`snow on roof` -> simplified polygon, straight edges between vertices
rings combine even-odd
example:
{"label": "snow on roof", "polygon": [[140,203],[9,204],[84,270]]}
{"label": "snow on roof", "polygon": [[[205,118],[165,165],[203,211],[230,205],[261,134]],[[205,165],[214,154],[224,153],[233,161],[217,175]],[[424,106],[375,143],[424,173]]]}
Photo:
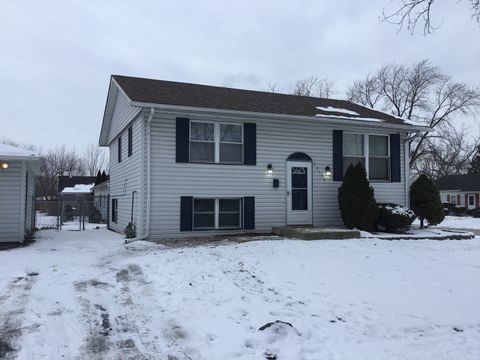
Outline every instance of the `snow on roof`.
{"label": "snow on roof", "polygon": [[325,107],[317,106],[316,109],[327,112],[332,112],[341,113],[349,115],[361,116],[360,115],[358,112],[342,108],[339,108],[331,106]]}
{"label": "snow on roof", "polygon": [[92,188],[94,187],[94,186],[93,182],[92,184],[79,184],[75,185],[72,187],[65,187],[62,192],[63,193],[90,193]]}
{"label": "snow on roof", "polygon": [[4,144],[0,144],[0,157],[4,156],[7,157],[35,157],[36,155],[34,151],[28,150],[22,148]]}

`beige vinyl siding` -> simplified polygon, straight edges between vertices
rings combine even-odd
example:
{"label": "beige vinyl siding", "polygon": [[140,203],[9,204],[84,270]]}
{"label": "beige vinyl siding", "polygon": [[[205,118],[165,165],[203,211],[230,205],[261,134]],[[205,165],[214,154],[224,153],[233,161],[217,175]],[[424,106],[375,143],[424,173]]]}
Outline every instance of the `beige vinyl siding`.
{"label": "beige vinyl siding", "polygon": [[[294,152],[304,152],[313,159],[313,220],[315,225],[342,225],[337,202],[337,188],[342,183],[329,180],[323,181],[321,174],[326,166],[332,167],[332,133],[333,129],[363,133],[389,134],[395,131],[374,127],[362,126],[354,127],[342,125],[336,126],[321,124],[321,120],[303,121],[292,121],[284,120],[228,118],[178,115],[195,120],[205,120],[224,121],[232,123],[255,122],[257,126],[257,166],[181,163],[175,163],[175,116],[156,113],[151,125],[152,182],[151,187],[151,238],[207,235],[213,232],[180,232],[180,196],[209,197],[232,197],[255,196],[255,213],[256,231],[271,231],[273,226],[286,225],[286,158]],[[372,182],[377,202],[392,202],[405,204],[404,169],[404,144],[405,134],[401,135],[401,183]],[[266,175],[267,164],[273,164],[273,176]],[[280,187],[274,189],[271,182],[275,178],[280,179]]]}
{"label": "beige vinyl siding", "polygon": [[23,240],[23,223],[24,201],[22,188],[25,186],[22,182],[22,162],[18,161],[9,161],[9,168],[5,170],[0,170],[0,242],[20,241]]}
{"label": "beige vinyl siding", "polygon": [[[117,141],[118,135],[110,145],[110,208],[112,199],[118,199],[118,219],[117,223],[111,222],[112,211],[110,210],[110,228],[115,231],[122,233],[129,222],[131,218],[132,196],[133,191],[136,191],[135,198],[133,222],[137,229],[137,235],[143,231],[140,221],[141,217],[139,212],[142,193],[141,184],[142,162],[142,141],[141,136],[143,123],[140,116],[126,126],[121,133],[122,139],[122,161],[118,163],[117,151],[118,151]],[[132,141],[132,156],[128,157],[128,130],[129,126],[133,126]]]}

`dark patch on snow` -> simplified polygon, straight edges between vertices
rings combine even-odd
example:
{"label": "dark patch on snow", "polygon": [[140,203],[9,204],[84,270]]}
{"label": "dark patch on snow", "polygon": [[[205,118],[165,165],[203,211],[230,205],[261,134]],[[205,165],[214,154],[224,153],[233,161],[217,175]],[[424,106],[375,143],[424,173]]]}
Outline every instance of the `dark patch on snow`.
{"label": "dark patch on snow", "polygon": [[31,272],[27,274],[27,276],[34,277],[34,276],[38,276],[40,274],[37,272]]}
{"label": "dark patch on snow", "polygon": [[105,352],[109,350],[110,349],[110,345],[106,337],[102,336],[99,336],[91,335],[87,337],[85,346],[86,344],[87,351],[91,354],[100,354]]}
{"label": "dark patch on snow", "polygon": [[264,353],[265,359],[270,360],[275,360],[277,359],[277,355],[273,353],[269,352],[266,352]]}
{"label": "dark patch on snow", "polygon": [[89,286],[90,286],[102,289],[106,289],[112,287],[112,285],[105,282],[98,281],[97,279],[91,279],[87,281],[76,281],[74,284],[75,289],[78,291],[85,291],[88,285]]}
{"label": "dark patch on snow", "polygon": [[118,272],[117,271],[116,278],[117,282],[137,281],[138,283],[145,284],[147,283],[144,277],[144,274],[141,268],[141,267],[136,264],[129,264],[126,269],[123,269]]}
{"label": "dark patch on snow", "polygon": [[276,322],[270,322],[262,326],[257,330],[259,331],[263,331],[268,328],[276,324],[284,326],[282,325],[291,326],[289,327],[293,328],[293,326],[291,323],[279,320],[274,321]]}
{"label": "dark patch on snow", "polygon": [[93,305],[95,306],[95,308],[101,311],[106,311],[106,309],[102,306],[98,304]]}
{"label": "dark patch on snow", "polygon": [[9,343],[4,341],[5,340],[0,339],[0,358],[4,358],[10,353],[15,352],[15,350]]}
{"label": "dark patch on snow", "polygon": [[135,343],[133,339],[125,339],[127,340],[122,340],[117,343],[119,348],[122,349],[132,349],[136,348],[136,347]]}
{"label": "dark patch on snow", "polygon": [[453,330],[457,332],[462,332],[465,330],[462,329],[457,327],[453,327]]}

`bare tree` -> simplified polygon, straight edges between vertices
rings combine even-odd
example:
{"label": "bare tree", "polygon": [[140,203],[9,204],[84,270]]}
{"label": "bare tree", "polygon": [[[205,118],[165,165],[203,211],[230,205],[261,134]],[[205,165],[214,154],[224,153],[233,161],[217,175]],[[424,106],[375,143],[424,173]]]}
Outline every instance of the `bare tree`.
{"label": "bare tree", "polygon": [[437,179],[442,176],[464,174],[469,170],[470,160],[475,152],[478,145],[478,139],[476,142],[469,138],[467,131],[463,128],[459,130],[449,127],[441,132],[443,136],[432,137],[427,139],[422,150],[423,154],[414,165],[413,169],[415,173],[424,173],[433,179]]}
{"label": "bare tree", "polygon": [[85,170],[83,162],[74,149],[70,149],[65,144],[55,149],[51,149],[41,157],[40,170],[41,175],[37,177],[36,192],[38,196],[49,198],[54,198],[57,194],[57,179],[59,175],[70,176],[76,176],[85,175]]}
{"label": "bare tree", "polygon": [[[399,2],[399,6],[394,11],[387,13],[383,10],[382,15],[380,19],[387,22],[398,25],[400,30],[405,25],[412,35],[418,25],[423,26],[423,34],[425,35],[430,34],[436,30],[439,26],[434,26],[431,18],[432,8],[434,5],[435,0],[398,0],[395,2]],[[471,4],[472,16],[479,24],[480,22],[480,0],[467,0]]]}
{"label": "bare tree", "polygon": [[413,168],[416,161],[428,152],[427,140],[439,137],[447,137],[446,129],[451,128],[455,117],[469,114],[473,115],[480,109],[480,88],[476,86],[470,87],[463,83],[453,81],[450,77],[442,74],[438,68],[424,60],[410,66],[394,64],[384,65],[375,75],[367,75],[364,79],[354,82],[347,92],[350,100],[382,111],[386,111],[396,116],[411,120],[430,127],[437,131],[432,133],[423,132],[412,141],[410,164]]}
{"label": "bare tree", "polygon": [[347,98],[351,101],[371,108],[375,108],[379,102],[381,98],[380,83],[378,77],[369,74],[363,79],[354,81],[352,85],[347,91]]}
{"label": "bare tree", "polygon": [[90,144],[87,148],[84,153],[83,158],[83,167],[87,176],[95,176],[100,171],[104,171],[108,169],[109,160],[108,153],[105,149],[101,148],[94,144]]}
{"label": "bare tree", "polygon": [[336,81],[331,79],[325,78],[319,78],[315,76],[311,76],[306,78],[295,81],[289,88],[289,93],[294,95],[301,96],[307,96],[325,98],[330,98],[335,92],[335,85]]}

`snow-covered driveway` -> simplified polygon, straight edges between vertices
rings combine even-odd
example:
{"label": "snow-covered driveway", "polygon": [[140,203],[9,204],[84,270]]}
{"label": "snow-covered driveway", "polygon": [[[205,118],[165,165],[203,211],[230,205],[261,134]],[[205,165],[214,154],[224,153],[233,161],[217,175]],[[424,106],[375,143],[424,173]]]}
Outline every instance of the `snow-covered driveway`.
{"label": "snow-covered driveway", "polygon": [[[103,229],[83,232],[44,231],[38,232],[38,242],[28,247],[0,252],[0,358],[27,359],[245,359],[307,359],[480,359],[480,239],[460,241],[386,241],[374,240],[312,241],[285,240],[214,244],[192,247],[174,248],[143,242],[125,245],[120,236]],[[294,326],[276,325],[259,332],[260,326],[276,320],[288,322]]]}

